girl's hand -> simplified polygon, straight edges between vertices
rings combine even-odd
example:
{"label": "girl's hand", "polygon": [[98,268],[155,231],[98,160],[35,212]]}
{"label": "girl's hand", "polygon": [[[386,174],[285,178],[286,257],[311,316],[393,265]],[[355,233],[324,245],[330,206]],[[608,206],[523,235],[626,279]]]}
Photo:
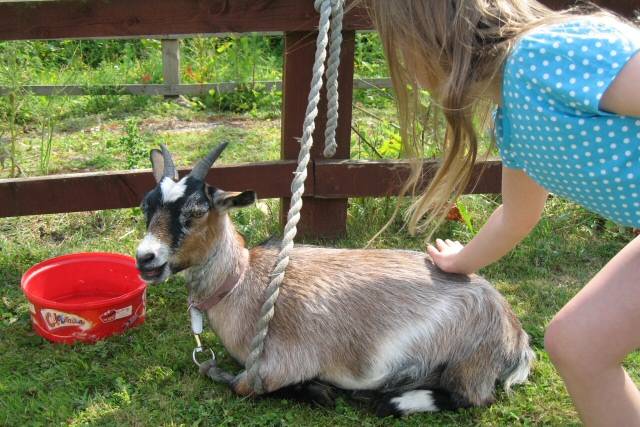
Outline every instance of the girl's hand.
{"label": "girl's hand", "polygon": [[460,242],[456,241],[436,239],[436,246],[430,245],[427,246],[427,252],[431,257],[436,265],[442,270],[449,273],[458,273],[465,274],[470,273],[461,268],[461,258],[460,254],[464,246]]}

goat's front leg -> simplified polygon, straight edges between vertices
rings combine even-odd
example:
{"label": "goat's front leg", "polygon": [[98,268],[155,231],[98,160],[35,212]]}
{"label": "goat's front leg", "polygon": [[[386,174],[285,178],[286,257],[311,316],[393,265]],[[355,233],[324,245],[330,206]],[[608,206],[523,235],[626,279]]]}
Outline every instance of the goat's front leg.
{"label": "goat's front leg", "polygon": [[[312,381],[291,385],[278,384],[274,378],[267,378],[263,380],[268,391],[266,393],[277,397],[300,400],[300,401],[324,407],[331,407],[335,405],[335,393],[331,386],[322,383],[318,381]],[[235,394],[242,396],[254,396],[256,394],[250,385],[248,380],[246,370],[241,372],[235,376],[217,367],[215,360],[211,360],[200,365],[200,372],[214,380],[228,385]]]}
{"label": "goat's front leg", "polygon": [[243,371],[234,376],[234,375],[218,367],[215,358],[200,365],[199,369],[201,374],[207,376],[217,382],[227,384],[237,395],[244,396],[249,396],[255,394],[248,381],[246,371]]}

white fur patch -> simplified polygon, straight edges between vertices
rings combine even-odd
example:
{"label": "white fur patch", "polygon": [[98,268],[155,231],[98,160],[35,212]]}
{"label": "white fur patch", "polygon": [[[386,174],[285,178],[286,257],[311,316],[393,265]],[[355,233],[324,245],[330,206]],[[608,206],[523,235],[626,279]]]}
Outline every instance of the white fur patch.
{"label": "white fur patch", "polygon": [[403,393],[401,396],[389,400],[394,404],[395,404],[397,409],[405,415],[417,412],[434,412],[439,410],[432,396],[432,391],[428,390],[415,390]]}
{"label": "white fur patch", "polygon": [[186,177],[175,183],[171,178],[164,178],[161,182],[160,186],[163,198],[163,202],[167,203],[176,201],[183,196],[186,190]]}
{"label": "white fur patch", "polygon": [[[444,299],[431,304],[419,318],[410,319],[405,326],[392,331],[380,340],[371,353],[372,366],[365,376],[359,377],[354,377],[343,372],[323,375],[322,379],[344,389],[353,390],[367,390],[376,389],[392,375],[397,367],[402,365],[404,361],[411,357],[415,357],[416,343],[423,343],[422,348],[427,348],[435,332],[444,329],[446,321],[457,318],[453,305]],[[433,359],[434,365],[440,362]]]}
{"label": "white fur patch", "polygon": [[[419,319],[414,319],[403,328],[394,331],[382,339],[376,349],[373,367],[370,373],[370,377],[383,379],[388,374],[393,371],[394,367],[402,365],[406,358],[411,357],[417,343],[423,343],[421,348],[429,348],[434,334],[438,331],[442,331],[450,320],[456,318],[453,304],[447,301],[442,300],[432,303]],[[440,361],[433,360],[434,364]]]}
{"label": "white fur patch", "polygon": [[508,377],[504,381],[504,388],[508,393],[513,384],[519,384],[524,383],[527,379],[529,375],[532,363],[535,359],[535,354],[531,349],[527,348],[522,352],[518,365],[514,371],[510,373]]}
{"label": "white fur patch", "polygon": [[153,254],[155,258],[153,264],[147,267],[153,268],[160,266],[168,261],[169,250],[168,246],[148,232],[138,246],[137,251],[137,257],[142,258],[149,253]]}

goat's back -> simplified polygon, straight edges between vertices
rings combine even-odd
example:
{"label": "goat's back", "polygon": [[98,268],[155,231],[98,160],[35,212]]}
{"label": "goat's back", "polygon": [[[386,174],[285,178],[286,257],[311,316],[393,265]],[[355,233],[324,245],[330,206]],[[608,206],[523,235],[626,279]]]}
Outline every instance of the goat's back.
{"label": "goat's back", "polygon": [[[267,351],[277,352],[282,366],[303,362],[310,365],[286,371],[293,372],[321,371],[324,378],[344,388],[377,388],[388,382],[397,370],[407,366],[424,372],[412,372],[410,376],[427,375],[440,364],[466,360],[479,351],[509,353],[518,358],[526,335],[504,299],[486,280],[476,275],[469,276],[444,273],[423,253],[403,250],[369,250],[331,249],[308,246],[298,246],[293,249],[267,339]],[[251,250],[252,275],[249,279],[266,285],[271,268],[274,264],[277,248],[266,246]]]}
{"label": "goat's back", "polygon": [[[483,300],[504,302],[502,296],[484,279],[477,275],[463,275],[446,273],[436,267],[428,256],[420,252],[404,250],[372,249],[363,250],[351,249],[334,249],[311,246],[297,246],[291,253],[290,260],[281,289],[283,299],[279,299],[278,304],[293,304],[310,308],[317,304],[331,311],[343,309],[342,305],[349,304],[351,309],[366,308],[368,316],[373,306],[380,310],[405,312],[427,307],[435,311],[434,304],[447,300],[455,299],[459,303]],[[276,254],[275,249],[266,248],[259,258],[252,250],[252,263],[272,267]],[[258,269],[258,275],[265,275],[265,269]]]}

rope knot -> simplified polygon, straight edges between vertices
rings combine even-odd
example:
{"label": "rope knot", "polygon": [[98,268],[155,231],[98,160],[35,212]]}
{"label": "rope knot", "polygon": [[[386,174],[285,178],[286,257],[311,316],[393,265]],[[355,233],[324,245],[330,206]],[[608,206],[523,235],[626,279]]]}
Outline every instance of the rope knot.
{"label": "rope knot", "polygon": [[329,158],[333,157],[336,154],[337,146],[334,139],[329,145],[327,145],[323,152],[324,157]]}

